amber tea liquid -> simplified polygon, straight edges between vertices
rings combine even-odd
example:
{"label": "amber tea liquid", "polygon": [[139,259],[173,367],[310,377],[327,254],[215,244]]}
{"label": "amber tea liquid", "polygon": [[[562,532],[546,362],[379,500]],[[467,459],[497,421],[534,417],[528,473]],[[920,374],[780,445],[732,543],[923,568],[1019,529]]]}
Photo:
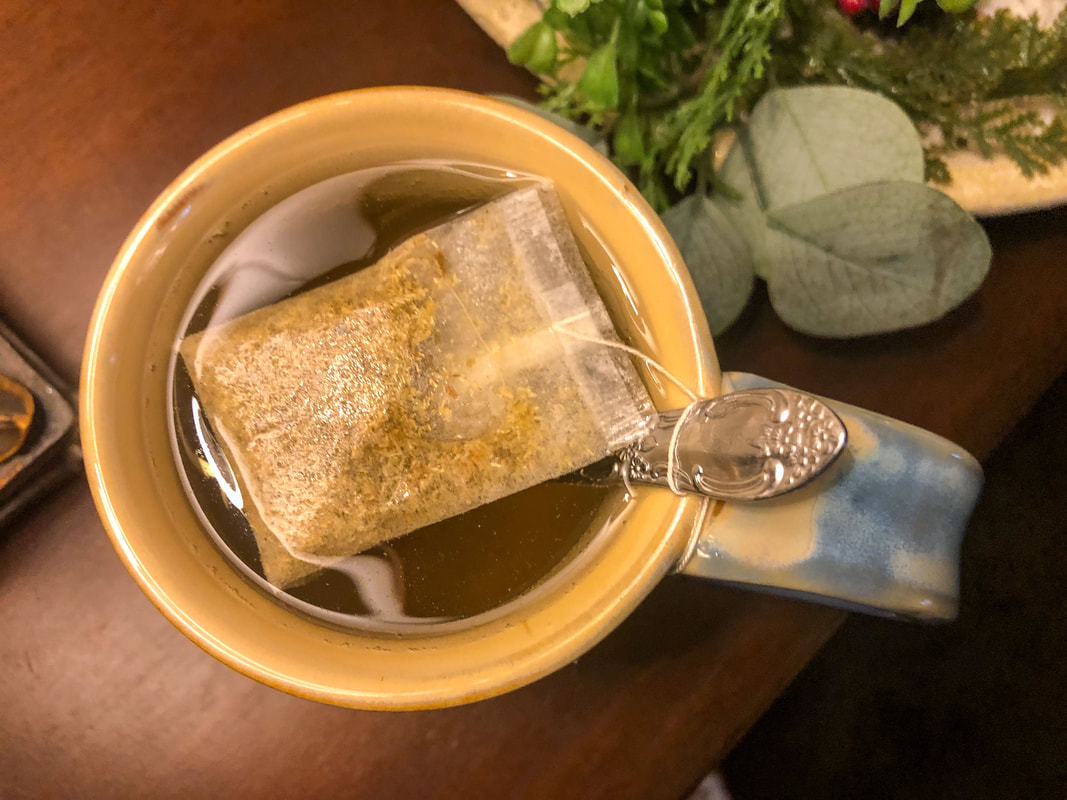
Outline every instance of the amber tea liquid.
{"label": "amber tea liquid", "polygon": [[[172,362],[172,443],[186,488],[205,526],[224,554],[252,581],[289,606],[334,625],[397,630],[475,617],[503,605],[537,586],[574,556],[596,532],[597,513],[607,494],[605,489],[557,482],[543,484],[414,532],[318,570],[284,590],[267,583],[256,538],[243,510],[239,483],[199,406],[190,378],[180,357]],[[283,200],[245,229],[212,266],[192,303],[181,338],[334,280],[373,263],[402,240],[530,182],[530,178],[480,166],[417,162],[359,171],[326,180]]]}

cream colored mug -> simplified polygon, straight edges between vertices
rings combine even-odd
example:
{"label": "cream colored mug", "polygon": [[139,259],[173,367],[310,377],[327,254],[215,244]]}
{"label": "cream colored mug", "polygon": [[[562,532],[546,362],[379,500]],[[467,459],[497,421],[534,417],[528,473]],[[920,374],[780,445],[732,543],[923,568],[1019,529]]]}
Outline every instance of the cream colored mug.
{"label": "cream colored mug", "polygon": [[[934,619],[955,614],[959,541],[981,481],[974,459],[938,437],[873,414],[834,404],[849,428],[850,443],[839,467],[806,490],[752,507],[717,505],[699,527],[701,500],[654,488],[637,489],[626,506],[627,522],[596,538],[537,589],[461,627],[400,636],[329,628],[285,608],[242,578],[217,549],[194,513],[171,455],[167,371],[183,315],[204,273],[234,236],[278,201],[327,178],[359,169],[415,159],[474,162],[554,180],[580,242],[593,257],[592,270],[614,269],[613,279],[599,281],[610,311],[635,298],[642,309],[642,330],[620,323],[621,335],[703,396],[766,382],[751,375],[721,375],[703,314],[686,268],[658,218],[624,176],[591,147],[530,112],[479,95],[429,88],[383,88],[334,95],[286,109],[235,134],[195,162],[157,199],[126,240],[106,280],[90,328],[81,383],[81,428],[87,474],[101,518],[130,573],[157,607],[191,639],[221,661],[260,681],[301,696],[346,706],[379,709],[429,708],[473,701],[523,685],[578,657],[607,633],[672,570],[889,613]],[[673,386],[648,386],[659,410],[683,406],[688,400]],[[601,516],[618,512],[619,498],[606,501]]]}

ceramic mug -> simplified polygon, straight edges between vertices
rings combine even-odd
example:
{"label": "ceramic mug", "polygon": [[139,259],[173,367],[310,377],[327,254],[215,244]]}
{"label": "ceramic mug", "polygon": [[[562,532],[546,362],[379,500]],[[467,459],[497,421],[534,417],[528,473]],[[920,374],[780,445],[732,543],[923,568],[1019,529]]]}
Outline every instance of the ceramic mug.
{"label": "ceramic mug", "polygon": [[[611,311],[635,301],[641,308],[642,327],[620,323],[622,337],[661,363],[689,387],[707,396],[767,381],[743,374],[721,375],[705,320],[687,270],[660,220],[625,177],[588,145],[528,111],[476,95],[439,89],[387,88],[343,93],[295,106],[242,130],[197,160],[156,200],[129,236],[109,273],[94,312],[83,365],[80,414],[85,463],[98,511],[122,560],[146,594],[177,627],[212,655],[257,680],[298,695],[345,706],[381,709],[429,708],[468,702],[521,686],[576,658],[608,633],[668,572],[677,571],[892,613],[934,618],[954,615],[959,540],[978,491],[980,471],[972,458],[938,437],[873,414],[834,404],[849,428],[850,443],[838,466],[812,486],[780,499],[745,507],[718,504],[701,517],[702,499],[639,487],[627,502],[620,491],[605,502],[600,515],[624,514],[627,522],[598,537],[542,584],[522,597],[461,627],[399,636],[333,629],[290,611],[243,579],[214,545],[191,507],[170,451],[168,367],[185,309],[208,268],[233,237],[278,201],[329,177],[358,169],[415,159],[475,162],[553,180]],[[649,379],[649,390],[659,410],[683,406],[687,399],[677,388]]]}

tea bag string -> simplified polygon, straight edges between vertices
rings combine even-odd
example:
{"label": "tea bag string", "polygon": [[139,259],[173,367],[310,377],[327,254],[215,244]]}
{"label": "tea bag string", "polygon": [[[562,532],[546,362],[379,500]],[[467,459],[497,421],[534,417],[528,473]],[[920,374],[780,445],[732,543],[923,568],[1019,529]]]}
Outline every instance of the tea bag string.
{"label": "tea bag string", "polygon": [[[690,403],[683,409],[679,418],[673,429],[668,446],[667,471],[666,477],[668,486],[673,493],[679,496],[686,494],[677,484],[677,449],[680,432],[694,409],[701,401],[701,397],[657,361],[638,350],[622,343],[580,333],[564,326],[579,319],[588,318],[588,314],[578,314],[555,323],[550,327],[554,332],[566,335],[578,340],[619,350],[640,359],[668,379],[690,399]],[[628,492],[630,487],[626,480]],[[624,471],[624,481],[627,476]]]}
{"label": "tea bag string", "polygon": [[[673,429],[668,448],[667,473],[667,483],[670,490],[677,496],[686,495],[677,484],[677,448],[680,431],[695,407],[701,402],[701,397],[663,366],[654,359],[638,350],[622,343],[580,333],[563,326],[588,316],[587,314],[578,314],[555,323],[549,328],[558,333],[589,343],[603,346],[627,353],[641,360],[649,367],[657,371],[669,380],[691,400],[683,410]],[[711,498],[703,495],[687,544],[675,566],[674,572],[681,572],[692,557],[697,548],[711,504]],[[628,478],[628,469],[624,468],[622,474],[624,484],[628,493],[633,494]]]}

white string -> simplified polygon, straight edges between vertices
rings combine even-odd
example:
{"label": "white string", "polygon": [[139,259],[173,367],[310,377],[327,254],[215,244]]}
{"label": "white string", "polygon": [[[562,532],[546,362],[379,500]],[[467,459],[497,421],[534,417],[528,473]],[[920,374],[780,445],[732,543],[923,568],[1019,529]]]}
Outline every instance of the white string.
{"label": "white string", "polygon": [[641,359],[649,366],[655,369],[668,379],[678,388],[693,402],[699,401],[700,397],[664,367],[649,356],[634,348],[621,343],[587,335],[560,326],[564,325],[581,318],[585,318],[589,314],[579,314],[553,324],[551,330],[585,342],[601,345],[622,351]]}
{"label": "white string", "polygon": [[[668,379],[690,399],[690,403],[685,407],[673,429],[670,441],[668,445],[667,478],[668,487],[677,497],[688,494],[680,489],[677,482],[677,450],[680,431],[697,404],[701,402],[701,397],[664,367],[649,356],[634,348],[618,342],[582,334],[562,326],[589,316],[587,311],[554,323],[550,329],[557,333],[563,334],[584,342],[600,345],[625,352],[641,360],[648,366],[655,369]],[[710,507],[711,497],[701,495],[701,505],[685,549],[675,568],[676,572],[681,571],[695,552]],[[622,479],[628,495],[632,496],[628,466],[624,465],[622,472]]]}
{"label": "white string", "polygon": [[706,496],[702,496],[702,502],[693,526],[691,534],[686,547],[676,565],[674,571],[676,573],[681,572],[692,558],[696,550],[710,509],[712,498]]}
{"label": "white string", "polygon": [[[673,429],[668,447],[667,472],[666,476],[668,488],[676,495],[682,496],[687,493],[679,488],[677,480],[677,450],[680,432],[695,406],[701,401],[701,397],[663,366],[649,356],[634,348],[618,342],[586,335],[562,326],[589,316],[586,312],[558,321],[551,326],[552,330],[579,340],[620,350],[641,359],[650,367],[654,368],[671,381],[677,387],[687,395],[691,402],[685,407]],[[627,470],[623,470],[624,481],[629,489]]]}

